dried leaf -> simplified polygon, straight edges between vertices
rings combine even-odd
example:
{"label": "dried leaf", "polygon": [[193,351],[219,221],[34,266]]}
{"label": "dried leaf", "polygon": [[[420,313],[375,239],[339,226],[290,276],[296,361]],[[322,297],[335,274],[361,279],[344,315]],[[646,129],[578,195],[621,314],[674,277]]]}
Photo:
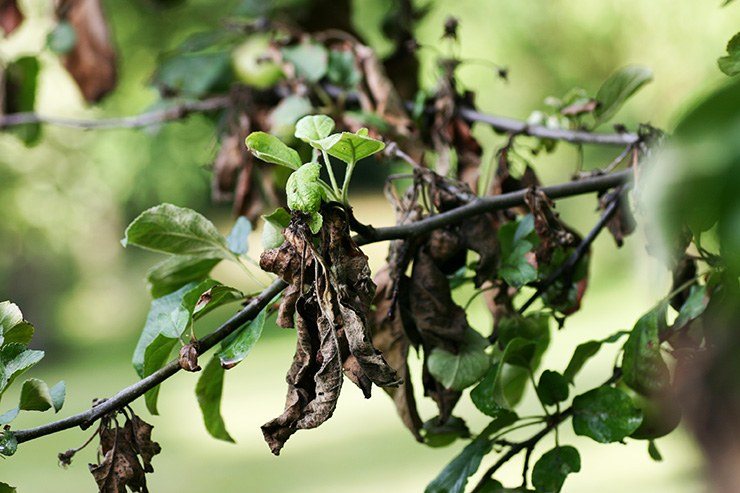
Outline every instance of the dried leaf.
{"label": "dried leaf", "polygon": [[612,235],[618,248],[623,245],[623,239],[634,232],[636,228],[636,221],[633,215],[628,201],[625,196],[614,197],[614,193],[620,193],[618,190],[604,195],[600,200],[599,205],[600,210],[605,210],[608,204],[614,200],[618,201],[616,212],[612,216],[607,223],[607,228]]}
{"label": "dried leaf", "polygon": [[24,17],[17,4],[17,0],[3,0],[0,4],[0,27],[4,32],[6,36],[12,34],[23,21]]}
{"label": "dried leaf", "polygon": [[186,371],[191,372],[197,372],[201,370],[201,368],[198,364],[198,347],[197,343],[190,343],[182,347],[179,352],[179,357],[178,361],[181,368]]}
{"label": "dried leaf", "polygon": [[74,28],[77,40],[73,49],[62,57],[63,64],[78,85],[86,101],[91,103],[99,101],[115,87],[117,82],[116,55],[100,0],[60,0],[56,10],[57,16],[60,21],[65,20]]}

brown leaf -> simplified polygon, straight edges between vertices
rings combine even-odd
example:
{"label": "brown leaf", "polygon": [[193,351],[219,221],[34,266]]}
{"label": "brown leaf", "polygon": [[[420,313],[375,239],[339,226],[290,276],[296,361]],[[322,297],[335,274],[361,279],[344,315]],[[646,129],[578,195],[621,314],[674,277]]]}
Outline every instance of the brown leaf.
{"label": "brown leaf", "polygon": [[427,362],[428,352],[425,350],[425,358],[422,376],[422,381],[424,388],[424,395],[432,398],[437,405],[439,413],[437,421],[445,423],[452,415],[452,411],[462,395],[462,392],[449,389],[446,388],[432,376],[427,367]]}
{"label": "brown leaf", "polygon": [[545,264],[549,263],[555,248],[568,248],[577,245],[576,237],[560,219],[558,214],[553,210],[555,206],[554,202],[547,197],[539,188],[530,188],[525,195],[525,202],[529,208],[534,218],[535,231],[540,239],[540,242],[535,252],[535,255],[538,263]]}
{"label": "brown leaf", "polygon": [[23,21],[24,17],[17,4],[17,0],[0,0],[0,27],[4,32],[6,36],[12,34]]}
{"label": "brown leaf", "polygon": [[198,364],[198,344],[195,342],[183,346],[180,350],[178,361],[181,368],[186,371],[191,372],[197,372],[201,370],[201,368]]}
{"label": "brown leaf", "polygon": [[153,426],[147,423],[134,414],[131,420],[134,442],[138,453],[141,457],[144,467],[145,472],[153,472],[151,461],[153,457],[161,452],[161,446],[156,442],[152,441],[151,436]]}
{"label": "brown leaf", "polygon": [[616,243],[617,247],[621,247],[625,237],[633,233],[636,228],[636,221],[633,215],[628,201],[623,194],[618,197],[614,197],[614,193],[620,193],[619,191],[615,191],[603,196],[600,200],[600,209],[604,210],[607,204],[612,200],[618,200],[617,209],[607,223],[607,228],[612,235]]}
{"label": "brown leaf", "polygon": [[565,116],[576,116],[593,112],[597,108],[599,104],[598,100],[593,99],[589,99],[589,100],[572,104],[560,110],[560,113]]}
{"label": "brown leaf", "polygon": [[101,450],[103,460],[98,464],[90,464],[89,468],[99,488],[100,493],[125,493],[127,486],[131,491],[147,493],[145,473],[138,459],[135,444],[132,422],[128,419],[124,426],[120,427],[115,423],[113,427],[104,425],[100,430]]}
{"label": "brown leaf", "polygon": [[59,20],[66,20],[71,24],[75,31],[77,38],[74,48],[67,54],[62,57],[63,64],[78,85],[86,101],[92,103],[100,100],[115,88],[117,81],[116,54],[112,45],[110,33],[100,0],[58,0],[56,12]]}

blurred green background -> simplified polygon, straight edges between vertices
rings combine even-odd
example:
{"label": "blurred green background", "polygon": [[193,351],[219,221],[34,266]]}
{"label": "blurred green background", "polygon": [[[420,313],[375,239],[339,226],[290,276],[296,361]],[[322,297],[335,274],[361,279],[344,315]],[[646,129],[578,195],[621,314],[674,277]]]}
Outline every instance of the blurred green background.
{"label": "blurred green background", "polygon": [[[227,232],[231,221],[229,208],[211,205],[208,167],[217,151],[213,125],[206,117],[194,116],[184,121],[145,130],[84,131],[46,126],[42,144],[29,150],[12,135],[0,134],[0,299],[12,299],[37,327],[36,345],[47,350],[47,358],[32,373],[52,383],[65,378],[69,393],[63,416],[86,409],[93,397],[105,397],[136,379],[129,359],[149,305],[143,275],[157,256],[120,247],[124,226],[143,209],[164,201],[200,210]],[[449,14],[460,18],[461,56],[494,61],[510,68],[510,82],[500,82],[488,66],[469,64],[459,70],[462,84],[477,93],[477,103],[483,111],[522,118],[542,107],[545,96],[560,96],[576,85],[592,93],[613,70],[632,62],[652,67],[656,79],[629,102],[617,120],[632,124],[643,121],[667,129],[694,97],[724,80],[715,62],[740,24],[740,5],[719,9],[719,1],[691,0],[444,0],[435,2],[416,32],[421,43],[438,47],[442,23]],[[258,426],[281,412],[285,393],[284,374],[293,356],[293,333],[270,326],[250,358],[227,375],[223,413],[237,446],[214,441],[204,430],[194,393],[195,375],[180,374],[162,386],[160,416],[148,419],[142,405],[134,405],[155,427],[155,436],[165,451],[154,459],[153,492],[197,491],[420,491],[461,448],[462,442],[441,450],[418,445],[397,419],[391,401],[380,391],[368,401],[348,385],[334,417],[318,430],[297,433],[278,459],[269,454]],[[102,105],[88,109],[54,55],[44,54],[38,109],[45,114],[89,118],[134,114],[152,106],[158,95],[147,83],[159,53],[174,46],[192,32],[215,26],[233,2],[188,1],[165,10],[143,0],[105,2],[120,54],[120,86]],[[628,327],[665,292],[670,278],[659,262],[646,255],[643,234],[636,234],[619,251],[606,235],[595,242],[590,287],[581,309],[556,336],[543,364],[563,369],[577,343]],[[703,490],[700,457],[684,431],[657,442],[665,462],[650,462],[644,442],[605,446],[573,436],[567,425],[560,439],[580,445],[583,471],[568,478],[568,492],[690,492]],[[56,453],[80,444],[88,435],[75,429],[23,445],[11,460],[0,462],[0,477],[23,493],[95,490],[85,462],[95,460],[92,449],[81,453],[67,471],[56,466]],[[28,20],[10,39],[0,40],[0,58],[39,52],[53,22],[47,0],[22,1]],[[358,28],[380,51],[387,49],[378,26],[391,1],[355,0]],[[537,160],[537,169],[546,184],[567,179],[574,168],[576,152],[562,145],[557,153]],[[392,211],[377,192],[356,193],[356,213],[362,221],[382,226],[393,222]],[[559,201],[560,214],[581,231],[587,231],[596,218],[594,197]],[[614,361],[613,347],[591,362],[577,383],[590,386],[604,380]],[[258,288],[239,272],[224,266],[214,273],[221,281],[250,290]],[[486,419],[463,398],[457,413],[468,418],[472,430],[479,430]],[[429,87],[435,78],[434,50],[423,50],[422,82]],[[476,128],[490,157],[502,140],[487,128]],[[586,165],[592,167],[608,162],[615,152],[588,150]],[[474,326],[486,331],[490,316],[478,305],[470,318]],[[372,267],[381,266],[387,244],[369,246]],[[51,416],[27,414],[13,424],[22,427],[40,424]],[[518,461],[503,469],[503,482],[519,484]],[[210,315],[201,326],[203,330],[229,315],[228,310]],[[535,412],[537,403],[528,394],[521,413]],[[249,254],[259,256],[259,233],[255,233]],[[422,413],[431,418],[433,408],[424,402]]]}

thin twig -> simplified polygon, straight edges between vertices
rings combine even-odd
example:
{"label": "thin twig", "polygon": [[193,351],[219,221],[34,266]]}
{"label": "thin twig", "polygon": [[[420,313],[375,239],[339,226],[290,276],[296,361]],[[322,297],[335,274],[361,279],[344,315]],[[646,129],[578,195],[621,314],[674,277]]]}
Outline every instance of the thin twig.
{"label": "thin twig", "polygon": [[[109,413],[125,406],[177,373],[181,368],[176,358],[159,370],[120,391],[112,397],[84,412],[34,428],[14,432],[16,439],[21,443],[78,426],[85,430],[97,420]],[[491,197],[482,198],[454,210],[432,216],[414,223],[405,225],[374,229],[369,236],[355,236],[358,246],[387,240],[407,238],[433,230],[479,214],[524,204],[525,190]],[[276,280],[244,308],[214,331],[200,340],[198,353],[202,354],[213,347],[251,320],[277,295],[288,285],[281,280]],[[625,183],[632,175],[630,170],[607,176],[603,176],[547,187],[542,189],[550,198],[554,199],[606,190]]]}

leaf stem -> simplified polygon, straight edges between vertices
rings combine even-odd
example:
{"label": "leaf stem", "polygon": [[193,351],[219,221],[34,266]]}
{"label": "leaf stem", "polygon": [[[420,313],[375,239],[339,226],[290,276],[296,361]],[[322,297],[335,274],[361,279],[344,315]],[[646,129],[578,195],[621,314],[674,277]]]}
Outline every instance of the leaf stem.
{"label": "leaf stem", "polygon": [[342,189],[342,201],[345,205],[349,205],[348,194],[349,186],[353,172],[356,162],[357,161],[353,160],[348,163],[345,173],[344,181]]}
{"label": "leaf stem", "polygon": [[321,151],[327,170],[331,183],[335,196],[337,200],[340,195],[340,190],[334,174],[329,155],[326,151],[322,149]]}

